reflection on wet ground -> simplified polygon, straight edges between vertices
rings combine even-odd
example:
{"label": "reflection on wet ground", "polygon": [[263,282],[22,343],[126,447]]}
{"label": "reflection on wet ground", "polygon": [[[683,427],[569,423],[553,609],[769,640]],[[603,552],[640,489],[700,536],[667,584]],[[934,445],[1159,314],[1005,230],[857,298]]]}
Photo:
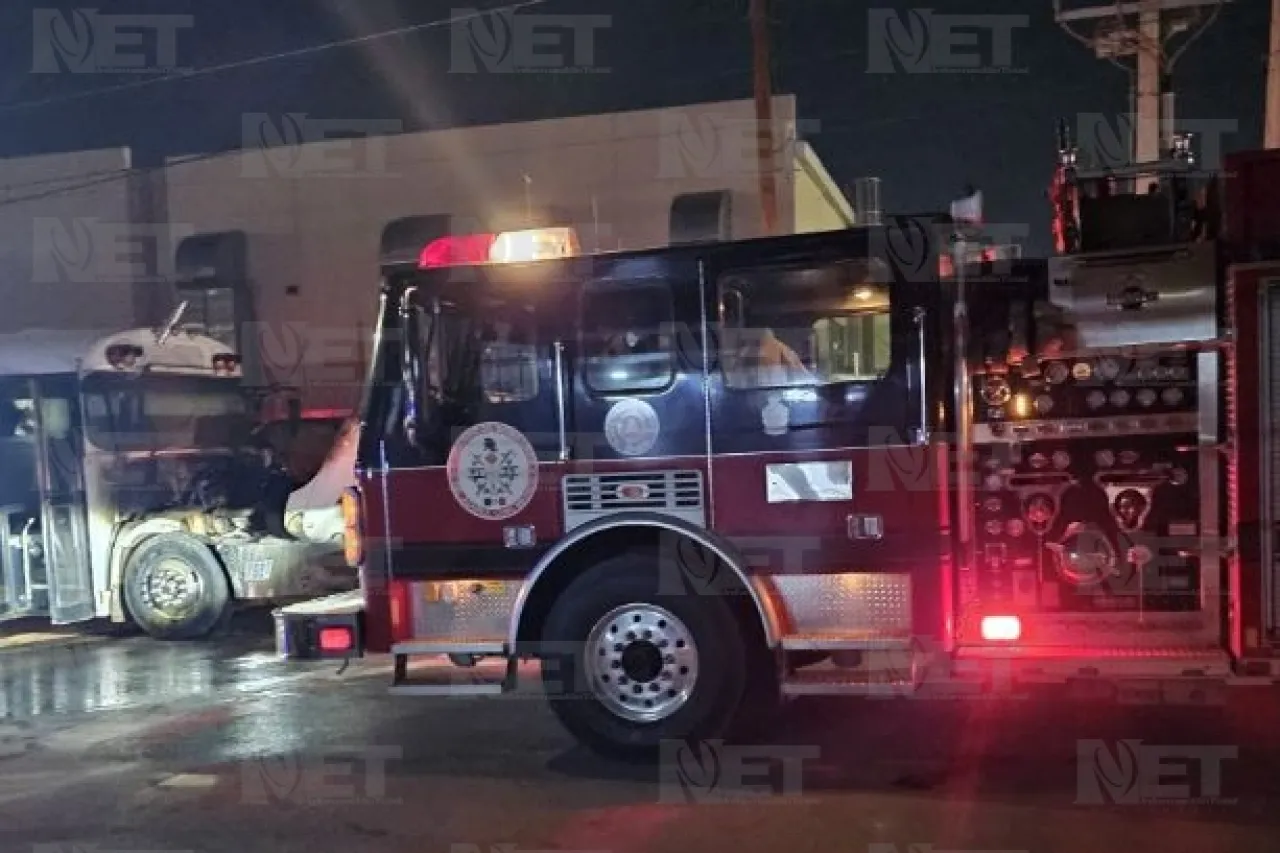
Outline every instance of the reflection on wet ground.
{"label": "reflection on wet ground", "polygon": [[[126,709],[169,703],[199,697],[258,693],[290,675],[288,668],[276,659],[259,613],[238,617],[228,634],[215,640],[189,643],[160,643],[143,636],[122,637],[116,632],[91,629],[73,634],[71,642],[50,644],[35,643],[0,652],[0,719],[21,720],[54,714],[70,714]],[[68,636],[66,629],[52,629],[53,636]]]}

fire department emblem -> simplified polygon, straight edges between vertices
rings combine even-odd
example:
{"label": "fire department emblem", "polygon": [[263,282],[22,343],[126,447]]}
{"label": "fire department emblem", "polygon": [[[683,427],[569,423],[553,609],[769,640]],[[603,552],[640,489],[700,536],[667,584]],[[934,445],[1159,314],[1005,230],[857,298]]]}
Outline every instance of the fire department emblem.
{"label": "fire department emblem", "polygon": [[616,452],[625,456],[640,456],[649,452],[655,445],[660,432],[660,424],[657,414],[650,404],[641,400],[627,399],[619,402],[611,408],[606,417],[604,425],[605,436],[610,447]]}
{"label": "fire department emblem", "polygon": [[453,445],[447,465],[450,488],[455,499],[470,515],[487,520],[503,520],[516,515],[528,505],[536,491],[538,480],[538,466],[536,453],[528,441],[521,433],[505,424],[490,422],[475,425],[464,432]]}

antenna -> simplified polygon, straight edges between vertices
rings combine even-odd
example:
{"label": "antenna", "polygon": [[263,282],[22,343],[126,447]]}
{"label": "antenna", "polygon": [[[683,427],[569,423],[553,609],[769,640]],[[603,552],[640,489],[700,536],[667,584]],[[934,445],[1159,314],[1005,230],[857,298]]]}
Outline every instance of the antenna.
{"label": "antenna", "polygon": [[156,333],[156,341],[157,345],[163,345],[168,339],[181,320],[187,309],[189,304],[188,300],[182,300],[171,313],[169,317]]}

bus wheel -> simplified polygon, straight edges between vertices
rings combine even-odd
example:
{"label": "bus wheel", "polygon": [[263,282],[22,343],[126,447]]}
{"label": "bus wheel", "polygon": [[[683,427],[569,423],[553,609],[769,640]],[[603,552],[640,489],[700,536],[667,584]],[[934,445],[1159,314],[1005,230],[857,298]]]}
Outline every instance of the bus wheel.
{"label": "bus wheel", "polygon": [[659,569],[650,555],[629,552],[603,562],[576,579],[559,598],[548,617],[544,631],[542,681],[553,710],[570,733],[595,752],[614,758],[652,760],[663,742],[725,738],[734,723],[746,686],[746,650],[740,627],[725,599],[712,595],[659,595]]}
{"label": "bus wheel", "polygon": [[223,568],[210,548],[202,541],[188,534],[161,534],[148,540],[136,549],[126,565],[123,592],[128,612],[136,623],[153,638],[168,640],[196,639],[207,636],[224,626],[230,614],[230,588]]}

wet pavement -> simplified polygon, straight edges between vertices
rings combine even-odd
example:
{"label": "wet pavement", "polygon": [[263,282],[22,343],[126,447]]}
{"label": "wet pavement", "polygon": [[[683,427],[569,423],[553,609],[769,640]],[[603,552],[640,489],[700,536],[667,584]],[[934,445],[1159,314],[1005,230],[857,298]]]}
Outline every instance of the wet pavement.
{"label": "wet pavement", "polygon": [[1054,701],[818,700],[794,704],[766,742],[673,750],[657,770],[614,765],[576,749],[533,692],[507,698],[391,698],[384,693],[390,670],[385,660],[358,661],[339,676],[336,664],[290,667],[274,659],[267,619],[252,616],[216,642],[161,644],[138,636],[92,635],[0,649],[0,851],[440,851],[444,853],[518,853],[531,850],[630,851],[959,851],[1261,851],[1275,848],[1280,814],[1280,703],[1270,689],[1241,688],[1224,707],[1179,708]]}

